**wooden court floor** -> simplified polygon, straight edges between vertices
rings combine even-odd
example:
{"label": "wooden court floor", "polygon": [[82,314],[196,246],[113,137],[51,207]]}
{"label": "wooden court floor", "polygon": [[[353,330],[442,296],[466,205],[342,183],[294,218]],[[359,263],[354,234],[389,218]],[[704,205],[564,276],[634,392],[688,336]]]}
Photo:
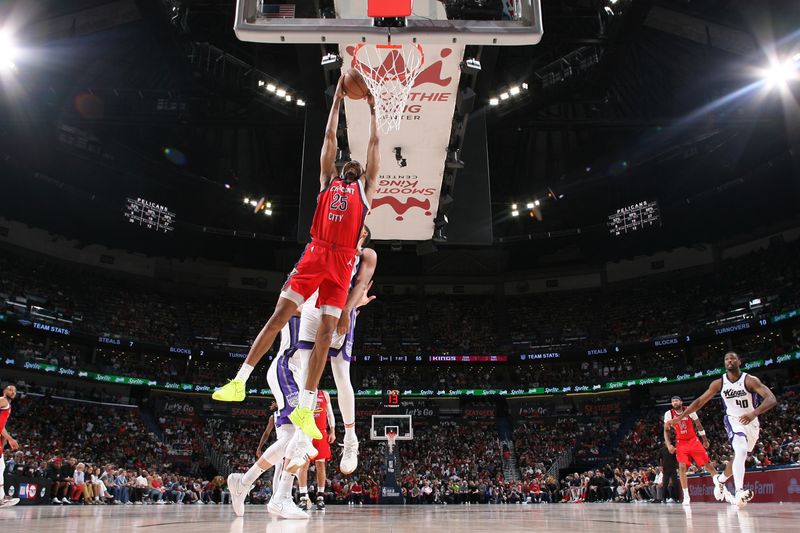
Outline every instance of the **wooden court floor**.
{"label": "wooden court floor", "polygon": [[336,531],[341,533],[436,532],[480,532],[505,533],[514,531],[543,533],[554,532],[609,532],[635,531],[639,533],[662,532],[710,533],[715,532],[767,533],[800,531],[800,504],[751,504],[740,510],[724,504],[697,503],[687,509],[679,505],[633,504],[577,504],[488,506],[405,506],[361,507],[331,506],[324,512],[312,512],[308,521],[289,521],[275,518],[268,514],[265,506],[248,506],[244,517],[236,518],[228,506],[146,506],[127,507],[113,506],[93,507],[21,506],[0,510],[0,532],[109,533],[127,531],[184,533],[282,533]]}

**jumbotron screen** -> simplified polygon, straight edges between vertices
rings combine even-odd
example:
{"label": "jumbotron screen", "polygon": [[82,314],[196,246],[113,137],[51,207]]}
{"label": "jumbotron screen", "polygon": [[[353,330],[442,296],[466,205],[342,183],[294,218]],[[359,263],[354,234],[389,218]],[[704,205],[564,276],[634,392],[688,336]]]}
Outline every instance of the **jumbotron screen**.
{"label": "jumbotron screen", "polygon": [[609,215],[607,224],[610,235],[615,236],[623,235],[655,226],[661,226],[661,221],[660,210],[657,201],[643,201],[618,209],[616,212]]}
{"label": "jumbotron screen", "polygon": [[161,205],[141,198],[127,198],[126,202],[125,217],[128,222],[159,232],[168,233],[174,231],[175,217],[175,213],[169,211],[167,207]]}

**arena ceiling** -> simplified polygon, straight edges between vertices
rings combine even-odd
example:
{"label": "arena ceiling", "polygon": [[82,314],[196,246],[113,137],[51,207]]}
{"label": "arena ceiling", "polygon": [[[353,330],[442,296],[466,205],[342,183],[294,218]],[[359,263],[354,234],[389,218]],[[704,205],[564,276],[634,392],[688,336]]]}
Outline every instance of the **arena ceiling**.
{"label": "arena ceiling", "polygon": [[[798,178],[797,93],[794,110],[778,95],[730,99],[753,81],[752,69],[763,64],[770,53],[797,53],[800,8],[796,2],[584,0],[543,0],[545,35],[539,46],[474,49],[484,67],[477,80],[477,112],[487,113],[495,237],[506,262],[533,264],[541,257],[568,247],[572,261],[589,261],[685,243],[718,239],[797,214]],[[4,195],[0,195],[0,214],[91,240],[152,252],[203,255],[252,262],[253,247],[285,248],[294,255],[304,120],[304,108],[276,103],[240,81],[242,73],[254,68],[291,88],[311,106],[325,107],[326,79],[318,63],[324,50],[318,45],[268,45],[239,42],[232,32],[234,0],[50,0],[42,2],[8,2],[0,15],[23,51],[13,78],[4,77],[0,121]],[[229,238],[198,234],[170,242],[119,231],[115,224],[97,223],[120,213],[122,199],[134,191],[170,205],[195,231],[204,226],[259,233],[265,239]],[[640,238],[613,240],[608,237],[604,219],[613,209],[647,198],[657,198],[662,208],[665,226]],[[527,215],[511,218],[510,205],[545,197],[548,190],[564,199],[545,201],[541,222]],[[273,217],[259,217],[242,207],[242,197],[264,195],[275,205]],[[523,82],[532,86],[525,96],[495,107],[487,102],[506,86]],[[416,264],[413,248],[397,265]]]}

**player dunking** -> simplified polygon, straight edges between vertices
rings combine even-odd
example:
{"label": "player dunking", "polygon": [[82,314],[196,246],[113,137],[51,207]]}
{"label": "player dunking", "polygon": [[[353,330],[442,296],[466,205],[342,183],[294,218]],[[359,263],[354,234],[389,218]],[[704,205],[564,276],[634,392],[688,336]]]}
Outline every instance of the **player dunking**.
{"label": "player dunking", "polygon": [[[365,225],[359,245],[359,254],[354,265],[350,292],[328,353],[337,390],[337,402],[342,415],[345,431],[343,442],[344,447],[339,470],[346,475],[353,473],[357,467],[359,445],[355,430],[355,403],[354,392],[350,377],[350,364],[353,358],[354,331],[358,309],[372,301],[375,297],[367,295],[377,263],[377,254],[373,249],[363,248],[369,242],[369,231]],[[298,352],[310,354],[316,338],[322,315],[315,305],[318,294],[314,293],[303,308],[301,319],[298,347]],[[292,460],[286,468],[291,472],[295,472],[309,463],[305,454],[314,449],[305,434],[299,434],[295,437],[299,442],[291,450]]]}
{"label": "player dunking", "polygon": [[756,377],[741,371],[741,359],[736,352],[727,352],[724,357],[726,372],[721,378],[712,382],[707,390],[677,417],[669,422],[673,426],[700,409],[719,392],[725,404],[726,413],[724,419],[729,441],[734,451],[734,459],[726,464],[725,472],[718,476],[714,483],[725,483],[732,475],[735,485],[735,495],[732,503],[741,508],[753,498],[753,491],[744,489],[745,462],[748,454],[753,450],[758,440],[760,430],[758,416],[775,407],[777,401],[772,391]]}
{"label": "player dunking", "polygon": [[6,428],[6,425],[11,413],[11,403],[16,396],[16,387],[13,385],[8,385],[3,389],[3,393],[0,397],[0,508],[4,508],[13,506],[20,502],[19,498],[8,498],[5,493],[4,486],[4,479],[5,463],[2,452],[7,442],[12,450],[18,450],[19,446],[17,442],[9,433]]}
{"label": "player dunking", "polygon": [[291,421],[310,437],[318,439],[321,435],[315,423],[312,409],[316,400],[316,389],[324,369],[332,337],[347,299],[350,277],[356,255],[356,247],[364,220],[369,210],[374,193],[380,164],[379,140],[374,97],[367,95],[371,116],[366,169],[362,170],[361,164],[356,161],[346,162],[339,176],[335,167],[339,111],[344,94],[343,78],[340,78],[328,120],[320,159],[321,167],[321,187],[311,229],[312,242],[308,244],[301,258],[285,284],[272,315],[257,337],[236,377],[213,394],[214,399],[222,401],[240,401],[244,399],[246,382],[254,367],[273,343],[278,334],[298,307],[319,289],[318,305],[323,316],[315,338],[304,389],[300,392],[298,406],[290,415]]}
{"label": "player dunking", "polygon": [[[678,395],[671,398],[672,408],[664,414],[664,439],[669,452],[676,455],[679,465],[679,472],[680,480],[683,490],[683,505],[690,505],[690,498],[687,474],[687,469],[691,464],[693,459],[697,467],[704,468],[711,474],[715,486],[714,495],[719,502],[725,499],[725,485],[717,480],[717,472],[710,460],[706,451],[709,445],[706,433],[696,413],[689,414],[689,420],[682,420],[674,426],[676,437],[676,446],[672,445],[669,433],[670,421],[680,416],[684,409],[682,400]],[[702,439],[702,445],[698,436]]]}
{"label": "player dunking", "polygon": [[[318,390],[317,406],[314,410],[316,425],[322,434],[322,438],[312,443],[318,454],[313,460],[315,464],[317,487],[317,495],[316,502],[317,510],[324,510],[325,506],[324,497],[326,482],[326,462],[331,461],[331,446],[335,441],[335,419],[333,410],[330,406],[330,397],[327,391]],[[307,486],[307,478],[310,462],[306,462],[299,472],[298,478],[300,494],[300,507],[306,510],[310,509]]]}

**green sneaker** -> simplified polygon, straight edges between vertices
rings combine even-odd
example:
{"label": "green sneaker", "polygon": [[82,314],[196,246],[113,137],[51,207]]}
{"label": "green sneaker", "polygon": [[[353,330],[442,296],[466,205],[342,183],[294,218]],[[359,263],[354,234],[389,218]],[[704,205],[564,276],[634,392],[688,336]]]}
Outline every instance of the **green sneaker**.
{"label": "green sneaker", "polygon": [[293,410],[289,416],[291,422],[312,439],[317,440],[322,438],[322,434],[316,424],[313,410],[309,408],[302,408],[298,407]]}
{"label": "green sneaker", "polygon": [[226,402],[242,402],[245,398],[245,385],[243,381],[235,379],[230,381],[225,385],[213,393],[212,396],[214,400]]}

